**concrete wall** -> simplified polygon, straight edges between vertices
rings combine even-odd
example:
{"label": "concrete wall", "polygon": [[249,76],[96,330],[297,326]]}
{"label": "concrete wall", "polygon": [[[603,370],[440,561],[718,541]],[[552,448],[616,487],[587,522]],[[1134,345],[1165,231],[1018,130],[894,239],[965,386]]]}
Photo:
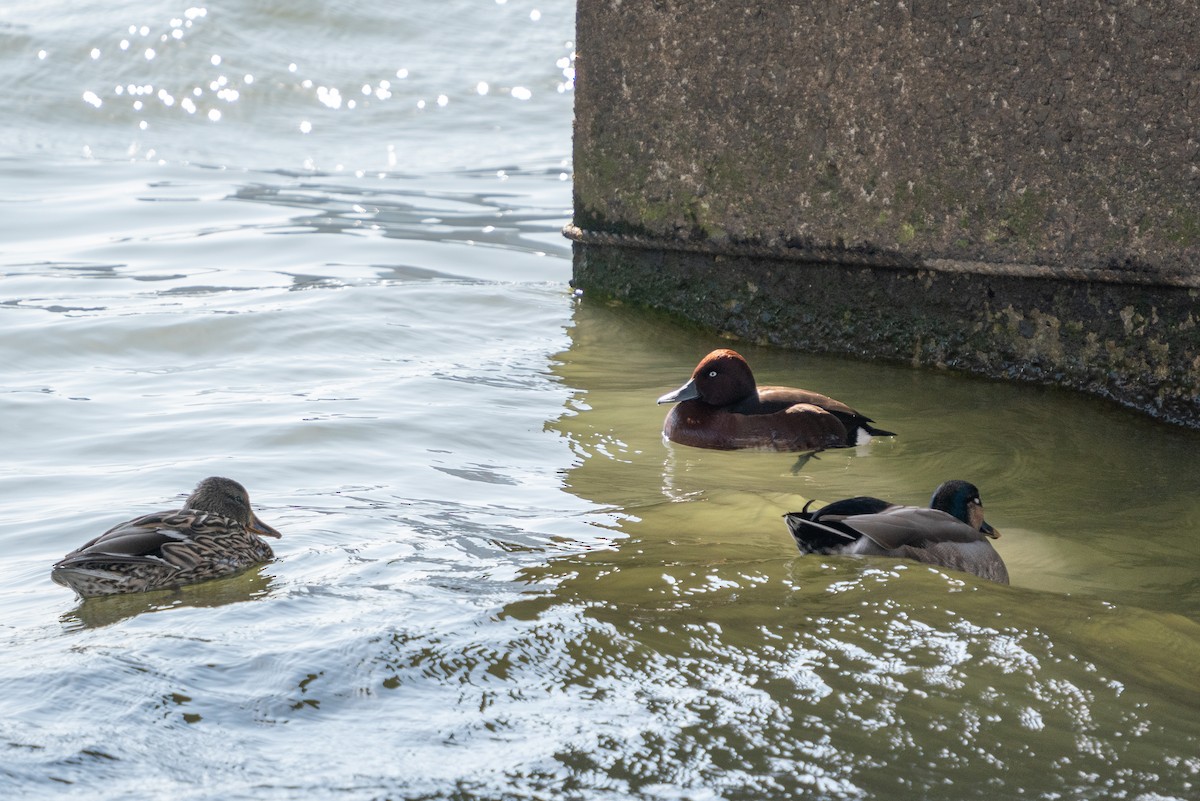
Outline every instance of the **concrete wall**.
{"label": "concrete wall", "polygon": [[1200,337],[1193,312],[1200,280],[1200,8],[1194,3],[1085,0],[1046,2],[764,2],[578,0],[575,151],[575,283],[588,290],[653,305],[735,334],[780,345],[947,366],[1082,388],[1172,420],[1200,426]]}

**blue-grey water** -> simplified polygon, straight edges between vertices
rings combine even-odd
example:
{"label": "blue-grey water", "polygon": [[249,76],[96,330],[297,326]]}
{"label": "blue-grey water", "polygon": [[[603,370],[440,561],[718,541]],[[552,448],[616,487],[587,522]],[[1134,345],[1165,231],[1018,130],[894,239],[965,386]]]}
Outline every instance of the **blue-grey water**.
{"label": "blue-grey water", "polygon": [[[657,396],[679,385],[720,337],[570,290],[570,249],[558,230],[570,218],[574,5],[563,0],[145,2],[8,3],[0,11],[0,364],[0,610],[0,792],[5,798],[344,799],[1191,799],[1200,797],[1200,570],[1199,436],[1070,393],[737,345],[764,382],[809,386],[857,405],[900,436],[822,455],[794,473],[790,455],[707,452],[663,445]],[[235,577],[173,591],[81,602],[47,575],[55,559],[121,520],[177,505],[199,479],[216,473],[244,482],[262,518],[284,532],[275,561]],[[910,563],[798,556],[778,516],[806,501],[869,493],[920,505],[938,482],[958,476],[978,483],[1014,582],[1009,588]]]}

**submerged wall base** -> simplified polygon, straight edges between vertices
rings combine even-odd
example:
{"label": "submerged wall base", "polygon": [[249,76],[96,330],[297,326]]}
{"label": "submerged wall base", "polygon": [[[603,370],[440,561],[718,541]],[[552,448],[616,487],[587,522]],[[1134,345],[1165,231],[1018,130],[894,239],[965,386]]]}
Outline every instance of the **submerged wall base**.
{"label": "submerged wall base", "polygon": [[866,254],[848,259],[852,264],[658,247],[610,237],[591,243],[585,231],[567,229],[574,241],[574,285],[592,293],[662,310],[725,333],[762,344],[960,370],[979,375],[1063,386],[1098,395],[1169,422],[1200,428],[1200,331],[1195,313],[1200,287],[1182,278],[1172,285],[1139,283],[1136,276],[1089,274],[1089,281],[1079,282],[1069,271],[1011,265],[999,268],[956,262],[902,264]]}

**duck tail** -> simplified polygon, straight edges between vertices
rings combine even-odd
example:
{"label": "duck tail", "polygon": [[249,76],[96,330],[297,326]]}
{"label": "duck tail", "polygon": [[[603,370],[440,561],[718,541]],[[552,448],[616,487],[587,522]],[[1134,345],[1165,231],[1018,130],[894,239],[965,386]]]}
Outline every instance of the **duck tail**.
{"label": "duck tail", "polygon": [[783,516],[789,530],[801,552],[806,553],[826,553],[852,542],[854,538],[846,533],[819,521],[819,512],[809,512],[807,503],[803,511],[787,513]]}

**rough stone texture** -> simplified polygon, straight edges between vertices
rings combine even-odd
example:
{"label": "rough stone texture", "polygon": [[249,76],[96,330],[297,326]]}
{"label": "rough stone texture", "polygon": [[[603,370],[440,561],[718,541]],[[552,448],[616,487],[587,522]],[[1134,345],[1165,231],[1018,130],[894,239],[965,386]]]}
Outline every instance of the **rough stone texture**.
{"label": "rough stone texture", "polygon": [[[790,346],[953,366],[989,375],[1022,377],[1086,389],[1179,422],[1200,425],[1200,349],[1192,311],[1200,276],[1200,9],[1196,4],[1131,0],[1063,0],[1056,2],[731,3],[714,0],[578,0],[574,223],[585,232],[576,250],[576,285],[665,308],[741,336]],[[780,250],[783,258],[723,257],[721,251],[745,243]],[[589,234],[636,234],[644,247],[617,247]],[[710,253],[645,250],[646,243],[682,242]]]}

